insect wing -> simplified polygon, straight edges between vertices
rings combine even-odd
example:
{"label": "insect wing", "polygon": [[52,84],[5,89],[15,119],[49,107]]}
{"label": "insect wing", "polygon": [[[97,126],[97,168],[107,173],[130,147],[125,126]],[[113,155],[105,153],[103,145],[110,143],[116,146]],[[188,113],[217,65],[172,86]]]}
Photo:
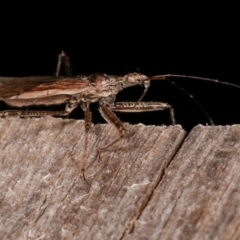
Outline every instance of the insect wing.
{"label": "insect wing", "polygon": [[4,77],[0,77],[0,99],[14,98],[18,98],[25,99],[46,97],[50,96],[59,95],[70,95],[83,92],[88,90],[89,86],[89,82],[87,78],[79,77],[74,78],[72,77],[24,77],[18,78]]}

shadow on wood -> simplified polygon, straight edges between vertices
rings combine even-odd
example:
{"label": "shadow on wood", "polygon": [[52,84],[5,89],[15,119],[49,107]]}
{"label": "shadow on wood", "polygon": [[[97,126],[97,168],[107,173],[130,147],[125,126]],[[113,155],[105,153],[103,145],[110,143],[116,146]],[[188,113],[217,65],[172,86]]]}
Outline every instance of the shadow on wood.
{"label": "shadow on wood", "polygon": [[83,121],[67,120],[48,117],[39,119],[0,119],[0,234],[0,239],[145,239],[187,239],[192,238],[199,239],[203,238],[208,239],[238,239],[239,235],[240,213],[239,215],[240,193],[238,183],[240,179],[239,170],[240,166],[239,147],[240,126],[224,127],[209,127],[197,126],[190,134],[184,142],[185,132],[180,126],[161,127],[125,124],[127,131],[127,136],[107,151],[102,153],[101,158],[97,158],[97,150],[112,140],[116,135],[116,131],[111,125],[96,125],[89,132],[88,159],[86,171],[86,181],[83,180],[80,168],[83,155],[85,137]]}

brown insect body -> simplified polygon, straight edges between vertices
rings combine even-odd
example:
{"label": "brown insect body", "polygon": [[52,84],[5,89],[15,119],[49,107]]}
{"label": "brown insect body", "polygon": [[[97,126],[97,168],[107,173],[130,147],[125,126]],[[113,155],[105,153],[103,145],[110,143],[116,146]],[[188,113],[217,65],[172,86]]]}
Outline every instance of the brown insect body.
{"label": "brown insect body", "polygon": [[74,77],[26,77],[18,78],[0,77],[0,100],[1,100],[10,105],[20,107],[34,105],[51,105],[64,103],[73,98],[79,103],[84,102],[89,103],[98,102],[104,98],[109,99],[104,101],[106,102],[111,99],[111,103],[115,100],[115,96],[126,87],[145,84],[149,84],[148,78],[144,75],[132,73],[122,77],[116,76],[110,76],[103,74],[95,74],[90,76]]}

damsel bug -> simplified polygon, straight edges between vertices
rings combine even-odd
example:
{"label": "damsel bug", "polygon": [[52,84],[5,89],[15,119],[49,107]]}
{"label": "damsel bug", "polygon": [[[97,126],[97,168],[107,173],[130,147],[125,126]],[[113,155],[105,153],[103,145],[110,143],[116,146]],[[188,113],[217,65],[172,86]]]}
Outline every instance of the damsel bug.
{"label": "damsel bug", "polygon": [[[168,109],[169,111],[172,124],[175,124],[174,111],[171,105],[167,103],[157,102],[141,102],[150,85],[150,81],[157,80],[165,80],[171,77],[191,78],[208,81],[212,81],[240,88],[238,85],[211,79],[191,76],[179,75],[174,75],[168,74],[149,77],[138,73],[132,73],[121,76],[115,76],[103,74],[95,74],[88,76],[72,77],[69,59],[65,53],[61,52],[59,56],[56,73],[56,77],[24,77],[18,78],[4,77],[0,77],[0,100],[11,106],[20,108],[16,110],[10,110],[0,111],[0,117],[4,118],[13,117],[39,117],[48,115],[55,116],[67,116],[76,108],[80,106],[84,113],[86,138],[85,143],[85,153],[87,149],[88,137],[88,133],[91,126],[92,116],[89,105],[94,102],[99,102],[99,110],[103,118],[108,122],[114,125],[119,132],[119,136],[108,144],[99,149],[99,154],[117,142],[124,137],[126,130],[123,124],[113,112],[115,111],[122,112],[138,112],[155,111]],[[119,92],[126,88],[130,87],[140,85],[144,86],[144,90],[137,102],[115,102],[116,97]],[[65,110],[59,111],[22,110],[21,107],[25,107],[35,105],[56,105],[66,103]],[[65,77],[59,76],[60,68],[63,63],[66,71],[69,76]],[[82,162],[82,171],[84,176],[86,161],[86,156]]]}

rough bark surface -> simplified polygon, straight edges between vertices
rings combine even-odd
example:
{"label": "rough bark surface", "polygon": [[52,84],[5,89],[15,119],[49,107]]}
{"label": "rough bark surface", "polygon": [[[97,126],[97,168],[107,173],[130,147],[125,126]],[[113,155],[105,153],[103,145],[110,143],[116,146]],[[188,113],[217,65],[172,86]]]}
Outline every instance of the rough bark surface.
{"label": "rough bark surface", "polygon": [[[67,120],[47,117],[38,119],[0,119],[0,239],[124,239],[129,237],[144,238],[159,236],[160,232],[170,239],[171,235],[166,235],[170,223],[169,219],[174,212],[169,212],[168,219],[160,214],[163,208],[171,208],[176,201],[184,197],[181,193],[183,189],[175,190],[177,195],[170,196],[174,183],[178,184],[187,176],[186,163],[174,159],[174,163],[181,162],[174,177],[173,170],[168,170],[168,166],[181,146],[185,136],[185,132],[180,126],[160,127],[124,124],[127,130],[127,136],[98,157],[97,150],[115,138],[117,133],[116,129],[109,125],[97,125],[92,128],[89,133],[88,155],[86,173],[86,181],[82,178],[81,163],[84,153],[85,134],[83,121]],[[214,172],[225,171],[227,162],[225,159],[225,165],[220,165],[220,170],[214,168]],[[239,203],[236,192],[231,200],[235,205]],[[147,212],[152,209],[154,204],[157,204],[154,216]],[[146,230],[140,230],[150,226],[151,234],[146,235]],[[231,215],[228,225],[234,220],[236,215]],[[195,160],[194,167],[202,163]],[[162,200],[156,200],[160,193]],[[164,175],[167,170],[168,181]],[[164,185],[163,179],[169,183]],[[234,227],[239,223],[235,220]],[[212,176],[210,168],[208,173]],[[195,200],[193,195],[191,201]],[[193,177],[193,173],[188,178]]]}

